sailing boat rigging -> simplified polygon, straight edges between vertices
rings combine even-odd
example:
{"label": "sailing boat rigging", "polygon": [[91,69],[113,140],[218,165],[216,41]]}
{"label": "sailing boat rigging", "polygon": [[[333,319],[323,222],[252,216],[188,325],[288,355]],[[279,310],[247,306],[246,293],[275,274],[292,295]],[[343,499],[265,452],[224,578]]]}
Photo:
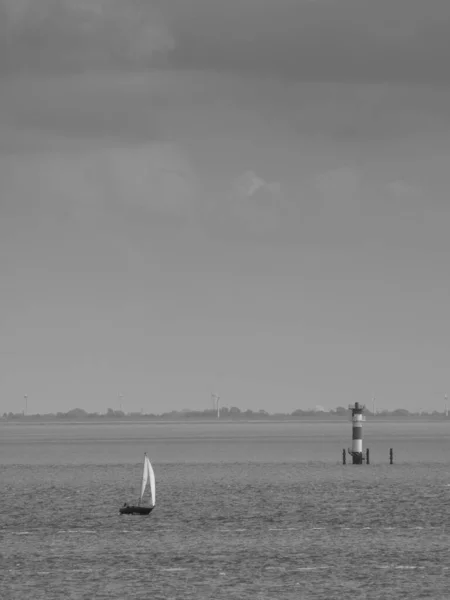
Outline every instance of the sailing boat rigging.
{"label": "sailing boat rigging", "polygon": [[[120,514],[126,514],[147,515],[155,508],[155,477],[153,469],[146,452],[144,455],[144,465],[142,479],[140,496],[137,505],[130,505],[126,502],[120,509]],[[151,502],[151,506],[143,506],[142,502],[148,482],[150,486]]]}

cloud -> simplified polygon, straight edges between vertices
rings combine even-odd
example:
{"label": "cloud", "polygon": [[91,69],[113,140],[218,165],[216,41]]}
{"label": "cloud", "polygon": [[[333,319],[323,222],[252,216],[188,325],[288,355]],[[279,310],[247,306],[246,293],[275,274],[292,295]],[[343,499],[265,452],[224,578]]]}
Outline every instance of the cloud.
{"label": "cloud", "polygon": [[399,180],[392,181],[387,184],[387,188],[390,195],[395,199],[413,199],[417,197],[420,193],[420,191],[416,185],[409,183],[401,179],[397,179]]}
{"label": "cloud", "polygon": [[281,192],[281,185],[277,182],[268,183],[263,179],[258,176],[252,171],[246,171],[241,177],[237,179],[233,187],[235,193],[238,198],[250,198],[258,194],[258,192],[266,192],[276,202],[277,197]]}
{"label": "cloud", "polygon": [[32,0],[0,0],[0,49],[4,69],[30,69],[34,71],[81,69],[89,69],[119,67],[144,67],[158,53],[164,53],[174,48],[174,40],[160,14],[153,4],[136,0]]}
{"label": "cloud", "polygon": [[145,217],[158,214],[185,218],[192,211],[195,198],[196,180],[191,167],[179,145],[158,143],[123,146],[107,146],[83,144],[79,145],[62,144],[55,140],[53,150],[15,154],[0,154],[0,179],[2,183],[2,194],[11,207],[22,206],[23,210],[30,210],[42,218],[58,219],[68,215],[82,220],[101,217],[115,211],[125,209],[132,215]]}
{"label": "cloud", "polygon": [[207,69],[211,71],[254,73],[295,80],[449,82],[446,56],[450,31],[450,3],[446,0],[315,0],[230,0],[226,2],[165,0],[157,3],[144,0],[0,0],[0,64],[9,70],[28,69],[37,72],[45,70],[124,68],[144,69],[164,55],[164,64],[184,70]]}
{"label": "cloud", "polygon": [[248,198],[254,195],[257,191],[259,189],[265,186],[265,182],[251,171],[247,171],[241,178],[239,178],[235,184],[235,191],[238,197],[244,198]]}
{"label": "cloud", "polygon": [[109,182],[111,186],[110,192],[118,203],[124,202],[130,206],[178,216],[185,216],[193,206],[195,185],[194,174],[179,145],[167,143],[154,144],[137,147],[109,149],[101,159],[104,170],[104,180]]}
{"label": "cloud", "polygon": [[244,226],[247,230],[260,233],[272,230],[279,225],[285,209],[281,189],[281,184],[277,182],[268,182],[250,170],[245,172],[232,183],[228,201],[224,204],[225,213],[235,224]]}
{"label": "cloud", "polygon": [[341,0],[317,0],[313,2],[302,0],[232,0],[226,2],[212,2],[208,0],[194,0],[182,3],[165,0],[164,9],[169,14],[177,44],[171,59],[178,66],[194,68],[205,67],[216,70],[269,73],[278,77],[300,80],[367,81],[449,81],[446,59],[446,50],[450,33],[450,3],[446,0]]}

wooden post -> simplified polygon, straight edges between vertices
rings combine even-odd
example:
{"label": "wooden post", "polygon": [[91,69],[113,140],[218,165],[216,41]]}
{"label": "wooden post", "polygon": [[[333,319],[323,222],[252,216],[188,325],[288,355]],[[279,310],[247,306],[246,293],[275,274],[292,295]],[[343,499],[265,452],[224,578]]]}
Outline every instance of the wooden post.
{"label": "wooden post", "polygon": [[390,460],[390,464],[392,465],[393,463],[393,450],[394,449],[390,448],[389,456]]}
{"label": "wooden post", "polygon": [[347,450],[343,449],[342,454],[342,464],[345,465],[346,465],[346,451]]}
{"label": "wooden post", "polygon": [[369,448],[367,448],[366,451],[366,464],[369,465],[370,463],[370,459]]}

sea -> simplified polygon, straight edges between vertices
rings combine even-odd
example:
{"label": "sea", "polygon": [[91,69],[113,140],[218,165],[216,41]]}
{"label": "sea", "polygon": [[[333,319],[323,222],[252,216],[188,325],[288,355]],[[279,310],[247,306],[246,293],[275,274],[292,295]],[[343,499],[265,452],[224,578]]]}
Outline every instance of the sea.
{"label": "sea", "polygon": [[[351,445],[351,424],[347,422],[223,422],[211,423],[5,423],[0,423],[0,599],[5,600],[134,599],[165,600],[303,600],[325,600],[450,599],[450,422],[365,422],[364,445],[370,448],[370,465],[342,465],[342,449]],[[144,451],[148,453],[156,475],[156,507],[148,517],[119,515],[122,503],[137,501],[142,476]],[[394,451],[394,464],[389,465],[389,448]]]}

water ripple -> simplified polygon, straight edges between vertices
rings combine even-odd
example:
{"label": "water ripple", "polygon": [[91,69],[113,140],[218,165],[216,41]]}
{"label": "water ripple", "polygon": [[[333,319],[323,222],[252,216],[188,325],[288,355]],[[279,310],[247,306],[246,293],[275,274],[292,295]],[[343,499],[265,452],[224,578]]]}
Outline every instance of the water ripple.
{"label": "water ripple", "polygon": [[175,600],[282,600],[301,599],[378,600],[386,598],[447,598],[450,585],[449,558],[450,535],[445,522],[449,500],[447,467],[440,464],[402,466],[394,470],[387,468],[346,469],[335,465],[295,464],[179,464],[165,464],[158,468],[158,505],[149,518],[119,516],[118,509],[125,499],[135,497],[140,474],[139,465],[74,465],[63,468],[41,465],[32,467],[11,466],[1,467],[2,501],[0,508],[0,598],[7,600],[52,600],[85,598]]}

